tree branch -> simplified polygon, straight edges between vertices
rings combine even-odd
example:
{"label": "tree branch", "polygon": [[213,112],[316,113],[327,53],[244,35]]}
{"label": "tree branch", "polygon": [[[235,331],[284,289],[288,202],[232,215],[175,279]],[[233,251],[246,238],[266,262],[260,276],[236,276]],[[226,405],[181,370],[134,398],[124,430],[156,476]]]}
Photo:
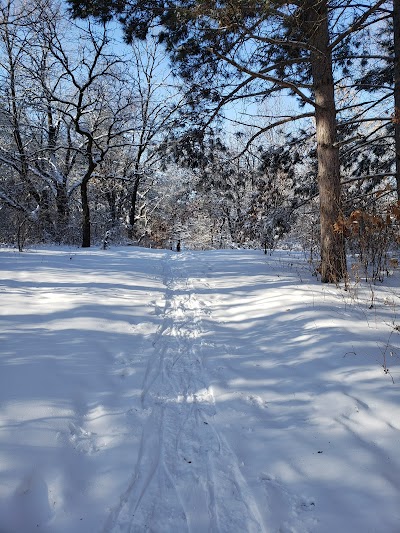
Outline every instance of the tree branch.
{"label": "tree branch", "polygon": [[339,44],[349,35],[362,28],[364,24],[367,20],[369,16],[373,13],[383,4],[388,0],[379,0],[375,5],[371,7],[357,20],[344,32],[337,36],[331,44],[330,42],[329,48],[332,50]]}
{"label": "tree branch", "polygon": [[225,56],[219,52],[212,48],[209,48],[209,51],[214,54],[220,59],[228,63],[233,66],[238,70],[247,74],[252,77],[261,79],[277,85],[282,88],[286,88],[289,89],[299,96],[303,101],[309,104],[315,108],[316,107],[316,103],[299,89],[297,84],[279,79],[274,77],[265,75],[261,72],[255,72],[251,70],[232,59]]}

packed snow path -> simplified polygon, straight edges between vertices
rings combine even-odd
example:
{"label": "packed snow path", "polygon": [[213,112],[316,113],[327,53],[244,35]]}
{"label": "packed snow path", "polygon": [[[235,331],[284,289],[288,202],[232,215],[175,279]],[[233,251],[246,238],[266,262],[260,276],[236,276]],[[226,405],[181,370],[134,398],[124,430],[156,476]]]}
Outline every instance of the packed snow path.
{"label": "packed snow path", "polygon": [[129,486],[107,521],[105,532],[133,532],[142,530],[201,533],[242,531],[250,533],[264,531],[261,517],[253,498],[240,471],[238,460],[213,422],[215,404],[211,387],[202,362],[202,317],[208,313],[207,303],[197,298],[185,267],[185,263],[189,255],[166,256],[162,261],[164,283],[166,287],[165,305],[161,311],[162,321],[153,341],[154,353],[149,357],[141,394],[141,406],[149,413],[142,435],[137,463]]}
{"label": "packed snow path", "polygon": [[356,284],[347,291],[318,283],[301,253],[277,251],[271,256],[252,250],[181,252],[127,248],[81,250],[53,247],[23,252],[0,249],[0,533],[248,533],[398,533],[400,529],[400,368],[399,271],[377,286]]}

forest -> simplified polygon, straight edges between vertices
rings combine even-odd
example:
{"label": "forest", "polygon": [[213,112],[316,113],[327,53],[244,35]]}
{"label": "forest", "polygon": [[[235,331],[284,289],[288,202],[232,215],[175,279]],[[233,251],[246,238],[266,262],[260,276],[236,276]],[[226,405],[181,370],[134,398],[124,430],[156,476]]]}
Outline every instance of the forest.
{"label": "forest", "polygon": [[111,243],[175,249],[261,248],[267,251],[281,245],[301,247],[315,263],[317,276],[324,282],[337,282],[348,277],[346,256],[355,255],[363,275],[377,279],[396,261],[400,214],[400,0],[358,3],[351,0],[245,1],[180,0],[173,2],[122,0],[85,2],[70,0],[68,6],[56,0],[7,0],[0,3],[0,123],[0,243],[24,249],[28,244],[50,243],[108,247]]}

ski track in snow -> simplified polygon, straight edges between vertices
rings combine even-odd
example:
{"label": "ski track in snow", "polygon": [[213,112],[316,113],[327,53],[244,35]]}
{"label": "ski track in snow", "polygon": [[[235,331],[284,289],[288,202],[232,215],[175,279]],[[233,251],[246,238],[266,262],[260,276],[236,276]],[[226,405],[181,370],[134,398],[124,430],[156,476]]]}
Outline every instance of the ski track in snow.
{"label": "ski track in snow", "polygon": [[[400,373],[399,272],[374,289],[374,306],[371,310],[371,288],[362,283],[355,293],[322,286],[307,271],[303,258],[294,264],[285,251],[266,258],[261,251],[174,252],[126,249],[67,252],[55,247],[22,254],[4,249],[0,255],[1,326],[0,449],[0,533],[142,533],[221,532],[316,533],[399,533],[400,425],[399,396]],[[386,376],[381,365],[385,355],[391,372]]]}
{"label": "ski track in snow", "polygon": [[[143,429],[137,462],[129,485],[109,515],[104,528],[104,533],[123,533],[149,531],[204,533],[241,531],[251,533],[266,531],[260,513],[240,470],[237,458],[213,422],[216,407],[212,390],[202,363],[202,317],[208,313],[207,304],[196,297],[194,283],[186,276],[185,261],[191,255],[187,253],[174,256],[165,255],[163,261],[163,277],[166,288],[164,308],[161,317],[162,321],[155,335],[153,355],[149,359],[145,374],[141,396],[142,409],[148,415]],[[205,279],[196,279],[199,286],[208,287]]]}

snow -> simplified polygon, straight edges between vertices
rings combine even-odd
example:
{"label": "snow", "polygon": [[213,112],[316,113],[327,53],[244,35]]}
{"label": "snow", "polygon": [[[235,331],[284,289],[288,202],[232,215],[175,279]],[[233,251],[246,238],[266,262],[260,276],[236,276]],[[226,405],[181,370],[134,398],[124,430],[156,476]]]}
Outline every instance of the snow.
{"label": "snow", "polygon": [[[107,250],[81,250],[53,247],[21,253],[0,249],[0,533],[175,532],[234,532],[329,533],[364,532],[395,533],[400,531],[400,399],[399,392],[398,271],[377,287],[355,282],[349,290],[319,284],[301,254],[277,251],[269,257],[258,251],[175,252],[124,247]],[[390,373],[383,370],[385,356]]]}

